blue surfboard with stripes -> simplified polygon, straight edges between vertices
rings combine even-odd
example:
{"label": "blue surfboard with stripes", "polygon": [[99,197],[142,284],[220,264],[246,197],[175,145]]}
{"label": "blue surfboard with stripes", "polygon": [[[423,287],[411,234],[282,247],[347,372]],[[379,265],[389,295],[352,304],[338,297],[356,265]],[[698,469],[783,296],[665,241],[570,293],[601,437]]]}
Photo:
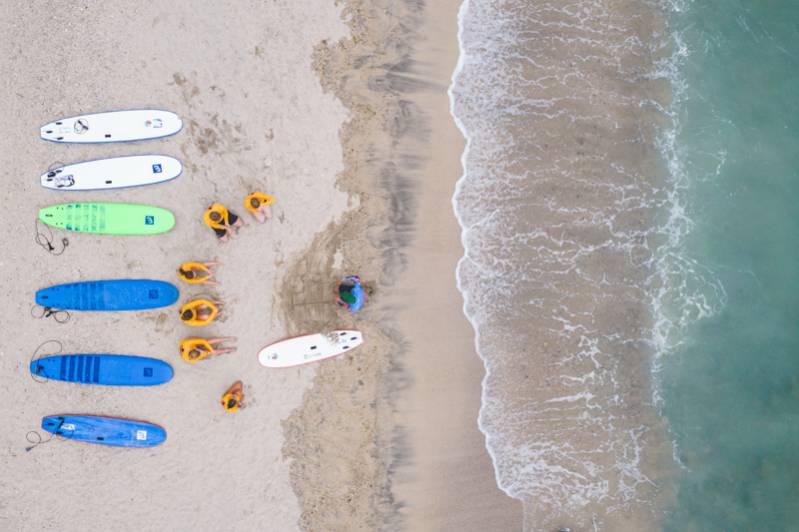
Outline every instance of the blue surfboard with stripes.
{"label": "blue surfboard with stripes", "polygon": [[117,279],[80,282],[56,285],[37,291],[35,297],[37,304],[46,307],[67,310],[96,311],[127,311],[153,309],[170,305],[177,301],[179,294],[177,287],[165,281],[141,279]]}
{"label": "blue surfboard with stripes", "polygon": [[166,439],[166,431],[161,426],[146,422],[120,418],[90,415],[82,415],[62,414],[42,417],[42,429],[61,437],[89,443],[123,447],[152,447],[163,443]]}
{"label": "blue surfboard with stripes", "polygon": [[149,386],[163,384],[172,379],[174,373],[172,366],[162,360],[146,357],[111,354],[65,354],[44,357],[30,362],[30,373],[51,380],[88,384],[94,384],[112,386]]}

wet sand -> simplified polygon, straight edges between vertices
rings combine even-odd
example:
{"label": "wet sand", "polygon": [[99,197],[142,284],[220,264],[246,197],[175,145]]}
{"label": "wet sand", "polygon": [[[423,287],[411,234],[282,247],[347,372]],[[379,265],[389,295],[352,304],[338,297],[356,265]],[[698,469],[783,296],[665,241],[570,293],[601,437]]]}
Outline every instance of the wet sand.
{"label": "wet sand", "polygon": [[[462,299],[455,286],[454,267],[461,254],[460,232],[450,200],[459,175],[463,140],[449,115],[448,82],[457,61],[457,1],[448,1],[422,7],[388,2],[347,2],[344,13],[354,37],[319,49],[316,64],[324,83],[353,113],[341,133],[346,167],[340,178],[341,185],[359,198],[359,207],[319,237],[303,258],[295,264],[282,291],[288,320],[296,333],[345,325],[363,329],[366,347],[334,362],[321,364],[303,405],[286,422],[286,455],[292,458],[292,482],[302,508],[302,527],[307,530],[521,530],[521,504],[503,494],[496,486],[492,466],[477,425],[483,367],[475,352],[473,331],[462,313]],[[352,318],[321,301],[334,289],[337,276],[358,272],[375,291],[363,312]]]}
{"label": "wet sand", "polygon": [[424,161],[417,172],[417,231],[407,250],[408,265],[397,283],[404,288],[395,299],[402,302],[398,328],[403,337],[410,339],[404,363],[412,379],[407,393],[399,403],[400,423],[408,437],[409,464],[398,469],[395,490],[398,500],[404,501],[408,530],[467,531],[501,531],[522,530],[521,502],[507,496],[497,487],[492,464],[477,424],[484,366],[475,352],[473,329],[462,313],[463,299],[455,284],[455,267],[463,252],[460,242],[460,228],[452,210],[451,201],[455,183],[462,173],[460,157],[464,147],[463,139],[450,115],[447,88],[458,57],[457,32],[457,12],[461,1],[446,1],[427,5],[411,71],[427,83],[410,97],[421,111],[430,131],[416,149]]}

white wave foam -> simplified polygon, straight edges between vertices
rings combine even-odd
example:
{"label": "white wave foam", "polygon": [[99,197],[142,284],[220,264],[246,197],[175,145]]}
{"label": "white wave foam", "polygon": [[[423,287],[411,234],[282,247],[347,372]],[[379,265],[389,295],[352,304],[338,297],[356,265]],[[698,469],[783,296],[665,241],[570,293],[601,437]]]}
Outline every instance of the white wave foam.
{"label": "white wave foam", "polygon": [[[536,13],[540,17],[530,24],[511,8],[535,9],[526,2],[464,0],[458,14],[460,55],[449,86],[450,113],[467,142],[461,160],[464,170],[452,197],[453,209],[462,229],[461,240],[465,251],[456,270],[456,283],[464,298],[463,311],[475,331],[476,349],[486,368],[478,426],[484,435],[499,487],[509,495],[546,508],[576,508],[600,501],[612,509],[643,501],[642,489],[653,484],[642,465],[649,430],[630,412],[630,382],[618,360],[649,345],[658,356],[674,348],[686,323],[714,313],[724,302],[723,289],[710,270],[681,253],[684,239],[693,225],[684,208],[685,176],[677,143],[677,116],[684,84],[679,71],[688,51],[678,35],[654,35],[652,43],[625,32],[597,1],[579,1],[559,12]],[[596,150],[551,164],[549,153],[526,148],[523,125],[533,123],[574,124],[586,129],[608,123],[608,133],[633,146],[648,141],[640,131],[630,131],[599,103],[604,97],[613,105],[655,109],[671,123],[656,140],[668,169],[667,183],[655,188],[636,169]],[[545,322],[538,342],[561,342],[569,348],[550,361],[543,346],[533,358],[554,373],[550,381],[509,388],[509,381],[528,371],[526,358],[518,354],[531,346],[515,343],[520,329],[494,319],[498,315]],[[654,330],[631,325],[628,333],[594,315],[591,309],[608,307],[602,300],[604,288],[629,300],[645,299],[652,304]],[[664,79],[670,81],[675,99],[667,107],[655,98],[636,99],[612,87],[592,87],[594,65],[615,69],[630,83]],[[537,38],[586,50],[574,55],[572,68],[558,68],[555,58],[520,52],[520,46]],[[585,160],[606,166],[613,180],[584,176]],[[646,69],[634,65],[636,58],[659,53],[668,45],[673,52]],[[559,201],[555,195],[530,193],[550,190],[588,195],[591,201]],[[653,209],[666,214],[662,221],[650,227],[637,222]],[[676,12],[686,9],[686,1],[655,2],[652,7]],[[543,127],[534,142],[558,144],[560,139]],[[572,282],[584,287],[597,287],[587,304],[579,291],[567,289]],[[651,272],[639,282],[624,276],[626,267]],[[582,439],[585,432],[598,436],[591,452]],[[530,226],[528,212],[540,212],[542,221]],[[631,57],[632,68],[617,60],[626,53]],[[535,260],[520,264],[519,255],[535,256]],[[508,301],[520,303],[509,315]],[[589,87],[582,92],[563,89]],[[725,154],[718,153],[720,169]]]}

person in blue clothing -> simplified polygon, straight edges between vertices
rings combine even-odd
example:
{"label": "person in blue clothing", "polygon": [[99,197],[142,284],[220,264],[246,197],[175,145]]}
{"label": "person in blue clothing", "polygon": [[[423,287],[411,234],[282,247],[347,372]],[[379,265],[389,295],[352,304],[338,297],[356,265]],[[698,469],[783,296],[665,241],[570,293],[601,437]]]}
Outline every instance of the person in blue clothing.
{"label": "person in blue clothing", "polygon": [[338,288],[337,303],[341,306],[353,313],[358,312],[362,307],[364,303],[364,292],[359,279],[358,275],[349,275],[344,277]]}

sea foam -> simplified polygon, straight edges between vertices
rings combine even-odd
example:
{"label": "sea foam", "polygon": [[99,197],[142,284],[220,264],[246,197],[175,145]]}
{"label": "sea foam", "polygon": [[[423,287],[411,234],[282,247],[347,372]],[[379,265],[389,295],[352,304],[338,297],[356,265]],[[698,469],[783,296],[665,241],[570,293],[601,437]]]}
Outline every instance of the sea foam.
{"label": "sea foam", "polygon": [[[459,11],[460,57],[450,85],[451,112],[467,143],[462,158],[464,172],[453,195],[453,206],[462,229],[464,252],[455,276],[464,298],[464,311],[475,331],[477,351],[486,366],[479,422],[500,488],[525,503],[526,522],[532,527],[568,524],[579,526],[612,524],[614,513],[647,513],[658,489],[652,475],[662,468],[665,432],[653,407],[649,370],[657,335],[669,336],[672,319],[652,306],[652,291],[668,293],[661,269],[674,266],[657,251],[673,237],[677,246],[684,223],[670,170],[657,146],[667,154],[670,123],[668,97],[676,59],[668,51],[671,40],[660,20],[667,6],[645,4],[612,9],[600,1],[554,2],[534,5],[522,0],[487,1],[465,0]],[[666,157],[670,166],[680,158]]]}

